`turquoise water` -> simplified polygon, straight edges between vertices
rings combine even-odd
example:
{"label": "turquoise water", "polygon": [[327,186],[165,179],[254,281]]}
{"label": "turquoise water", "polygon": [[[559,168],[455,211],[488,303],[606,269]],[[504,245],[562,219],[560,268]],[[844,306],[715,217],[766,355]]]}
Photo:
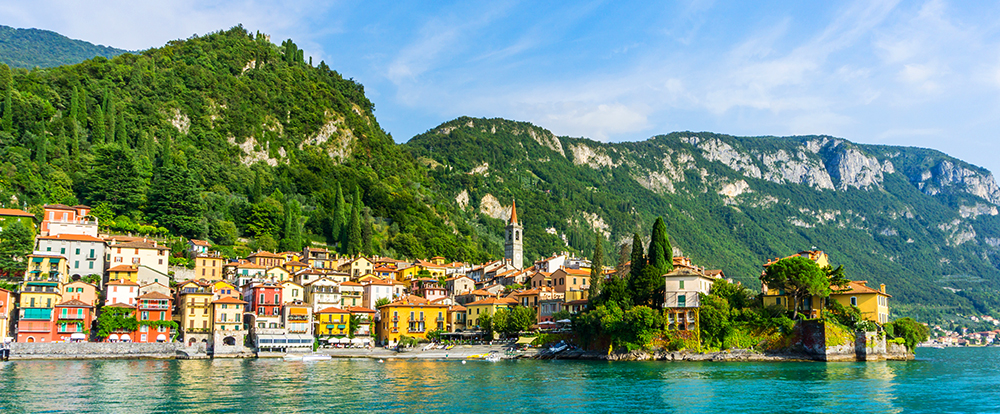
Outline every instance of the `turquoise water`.
{"label": "turquoise water", "polygon": [[918,361],[869,363],[730,363],[543,361],[470,362],[450,361],[390,361],[383,363],[365,359],[337,360],[307,363],[276,360],[193,360],[25,361],[0,363],[0,412],[265,412],[269,413],[316,412],[339,413],[362,412],[584,412],[607,413],[632,412],[801,412],[805,413],[1000,412],[1000,348],[918,349]]}

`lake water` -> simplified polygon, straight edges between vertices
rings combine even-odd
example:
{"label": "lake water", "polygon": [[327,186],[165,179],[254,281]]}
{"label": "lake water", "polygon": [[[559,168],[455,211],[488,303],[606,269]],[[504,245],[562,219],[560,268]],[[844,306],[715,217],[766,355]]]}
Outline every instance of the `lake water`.
{"label": "lake water", "polygon": [[801,412],[805,413],[1000,412],[1000,348],[955,348],[951,349],[918,349],[917,361],[866,363],[715,363],[673,362],[511,361],[492,363],[477,361],[388,361],[384,363],[365,359],[338,360],[302,363],[277,360],[126,360],[93,361],[28,361],[0,362],[0,413],[37,412],[260,412],[277,413],[310,412],[342,413],[361,412],[584,412],[607,413],[634,412]]}

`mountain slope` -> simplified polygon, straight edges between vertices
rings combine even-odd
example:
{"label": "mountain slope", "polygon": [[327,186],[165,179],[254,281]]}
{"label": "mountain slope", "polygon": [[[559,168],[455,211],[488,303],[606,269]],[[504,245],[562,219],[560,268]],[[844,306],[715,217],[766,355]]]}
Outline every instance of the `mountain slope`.
{"label": "mountain slope", "polygon": [[[303,60],[302,52],[289,40],[275,46],[266,35],[251,33],[238,26],[226,31],[169,43],[165,46],[109,59],[98,57],[79,64],[31,71],[0,67],[0,97],[11,96],[0,125],[0,201],[31,209],[43,203],[88,203],[114,231],[138,231],[138,224],[164,225],[175,234],[209,239],[227,246],[239,236],[253,238],[252,248],[295,249],[304,237],[345,248],[347,238],[363,238],[364,252],[419,258],[442,255],[459,260],[485,260],[496,246],[468,235],[475,233],[436,197],[425,169],[398,147],[376,121],[362,85],[343,77],[322,62],[315,66]],[[190,193],[187,202],[196,204],[195,211],[161,211],[150,204],[168,205],[158,194]],[[126,182],[115,178],[114,171],[128,171]],[[358,188],[361,204],[352,201]]]}
{"label": "mountain slope", "polygon": [[16,68],[28,68],[39,67],[44,68],[77,63],[98,56],[109,58],[128,52],[123,50],[105,46],[92,44],[84,41],[72,39],[52,31],[36,29],[19,29],[0,25],[0,62]]}
{"label": "mountain slope", "polygon": [[861,145],[830,137],[737,137],[708,133],[674,133],[639,142],[607,144],[586,139],[561,137],[531,124],[497,119],[459,118],[417,136],[405,145],[421,162],[434,168],[432,174],[473,219],[491,232],[498,231],[504,212],[495,208],[495,198],[508,206],[512,197],[518,199],[519,217],[525,224],[526,256],[533,259],[567,248],[590,253],[593,231],[601,232],[614,245],[626,240],[634,230],[646,235],[655,216],[664,215],[675,248],[704,266],[724,269],[729,276],[755,288],[763,261],[813,247],[827,251],[835,263],[843,264],[852,278],[889,285],[898,310],[904,313],[993,312],[998,306],[1000,228],[997,213],[1000,191],[990,173],[936,151],[914,148]]}

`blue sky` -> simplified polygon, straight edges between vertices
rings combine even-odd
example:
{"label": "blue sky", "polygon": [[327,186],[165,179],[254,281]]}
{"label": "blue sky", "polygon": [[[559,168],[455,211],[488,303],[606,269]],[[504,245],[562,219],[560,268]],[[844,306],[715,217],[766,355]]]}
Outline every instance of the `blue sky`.
{"label": "blue sky", "polygon": [[636,1],[548,2],[485,1],[429,2],[325,1],[321,2],[133,1],[78,2],[44,0],[0,3],[0,24],[53,30],[74,38],[129,49],[142,49],[236,25],[271,34],[276,43],[291,37],[310,55],[364,84],[382,126],[400,142],[461,115],[527,120],[561,135],[581,136],[604,141],[642,140],[657,134],[688,130],[744,135],[827,134],[862,143],[921,146],[939,150],[994,171],[1000,170],[1000,141],[995,137],[1000,121],[1000,4],[985,2],[914,1],[805,2],[797,1],[721,2],[711,1],[663,2]]}

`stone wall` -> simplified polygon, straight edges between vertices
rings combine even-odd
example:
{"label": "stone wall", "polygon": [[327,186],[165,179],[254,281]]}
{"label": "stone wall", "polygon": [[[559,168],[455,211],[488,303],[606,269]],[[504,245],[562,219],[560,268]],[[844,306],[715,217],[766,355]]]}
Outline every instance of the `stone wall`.
{"label": "stone wall", "polygon": [[[214,357],[245,357],[254,355],[254,350],[245,346],[244,345],[248,331],[244,330],[222,330],[220,331],[214,331],[210,349]],[[232,345],[226,345],[226,339],[232,337]]]}
{"label": "stone wall", "polygon": [[95,342],[75,343],[39,343],[12,343],[11,359],[94,359],[117,358],[179,358],[199,357],[207,354],[205,344],[200,344],[189,348],[180,343],[99,343]]}

